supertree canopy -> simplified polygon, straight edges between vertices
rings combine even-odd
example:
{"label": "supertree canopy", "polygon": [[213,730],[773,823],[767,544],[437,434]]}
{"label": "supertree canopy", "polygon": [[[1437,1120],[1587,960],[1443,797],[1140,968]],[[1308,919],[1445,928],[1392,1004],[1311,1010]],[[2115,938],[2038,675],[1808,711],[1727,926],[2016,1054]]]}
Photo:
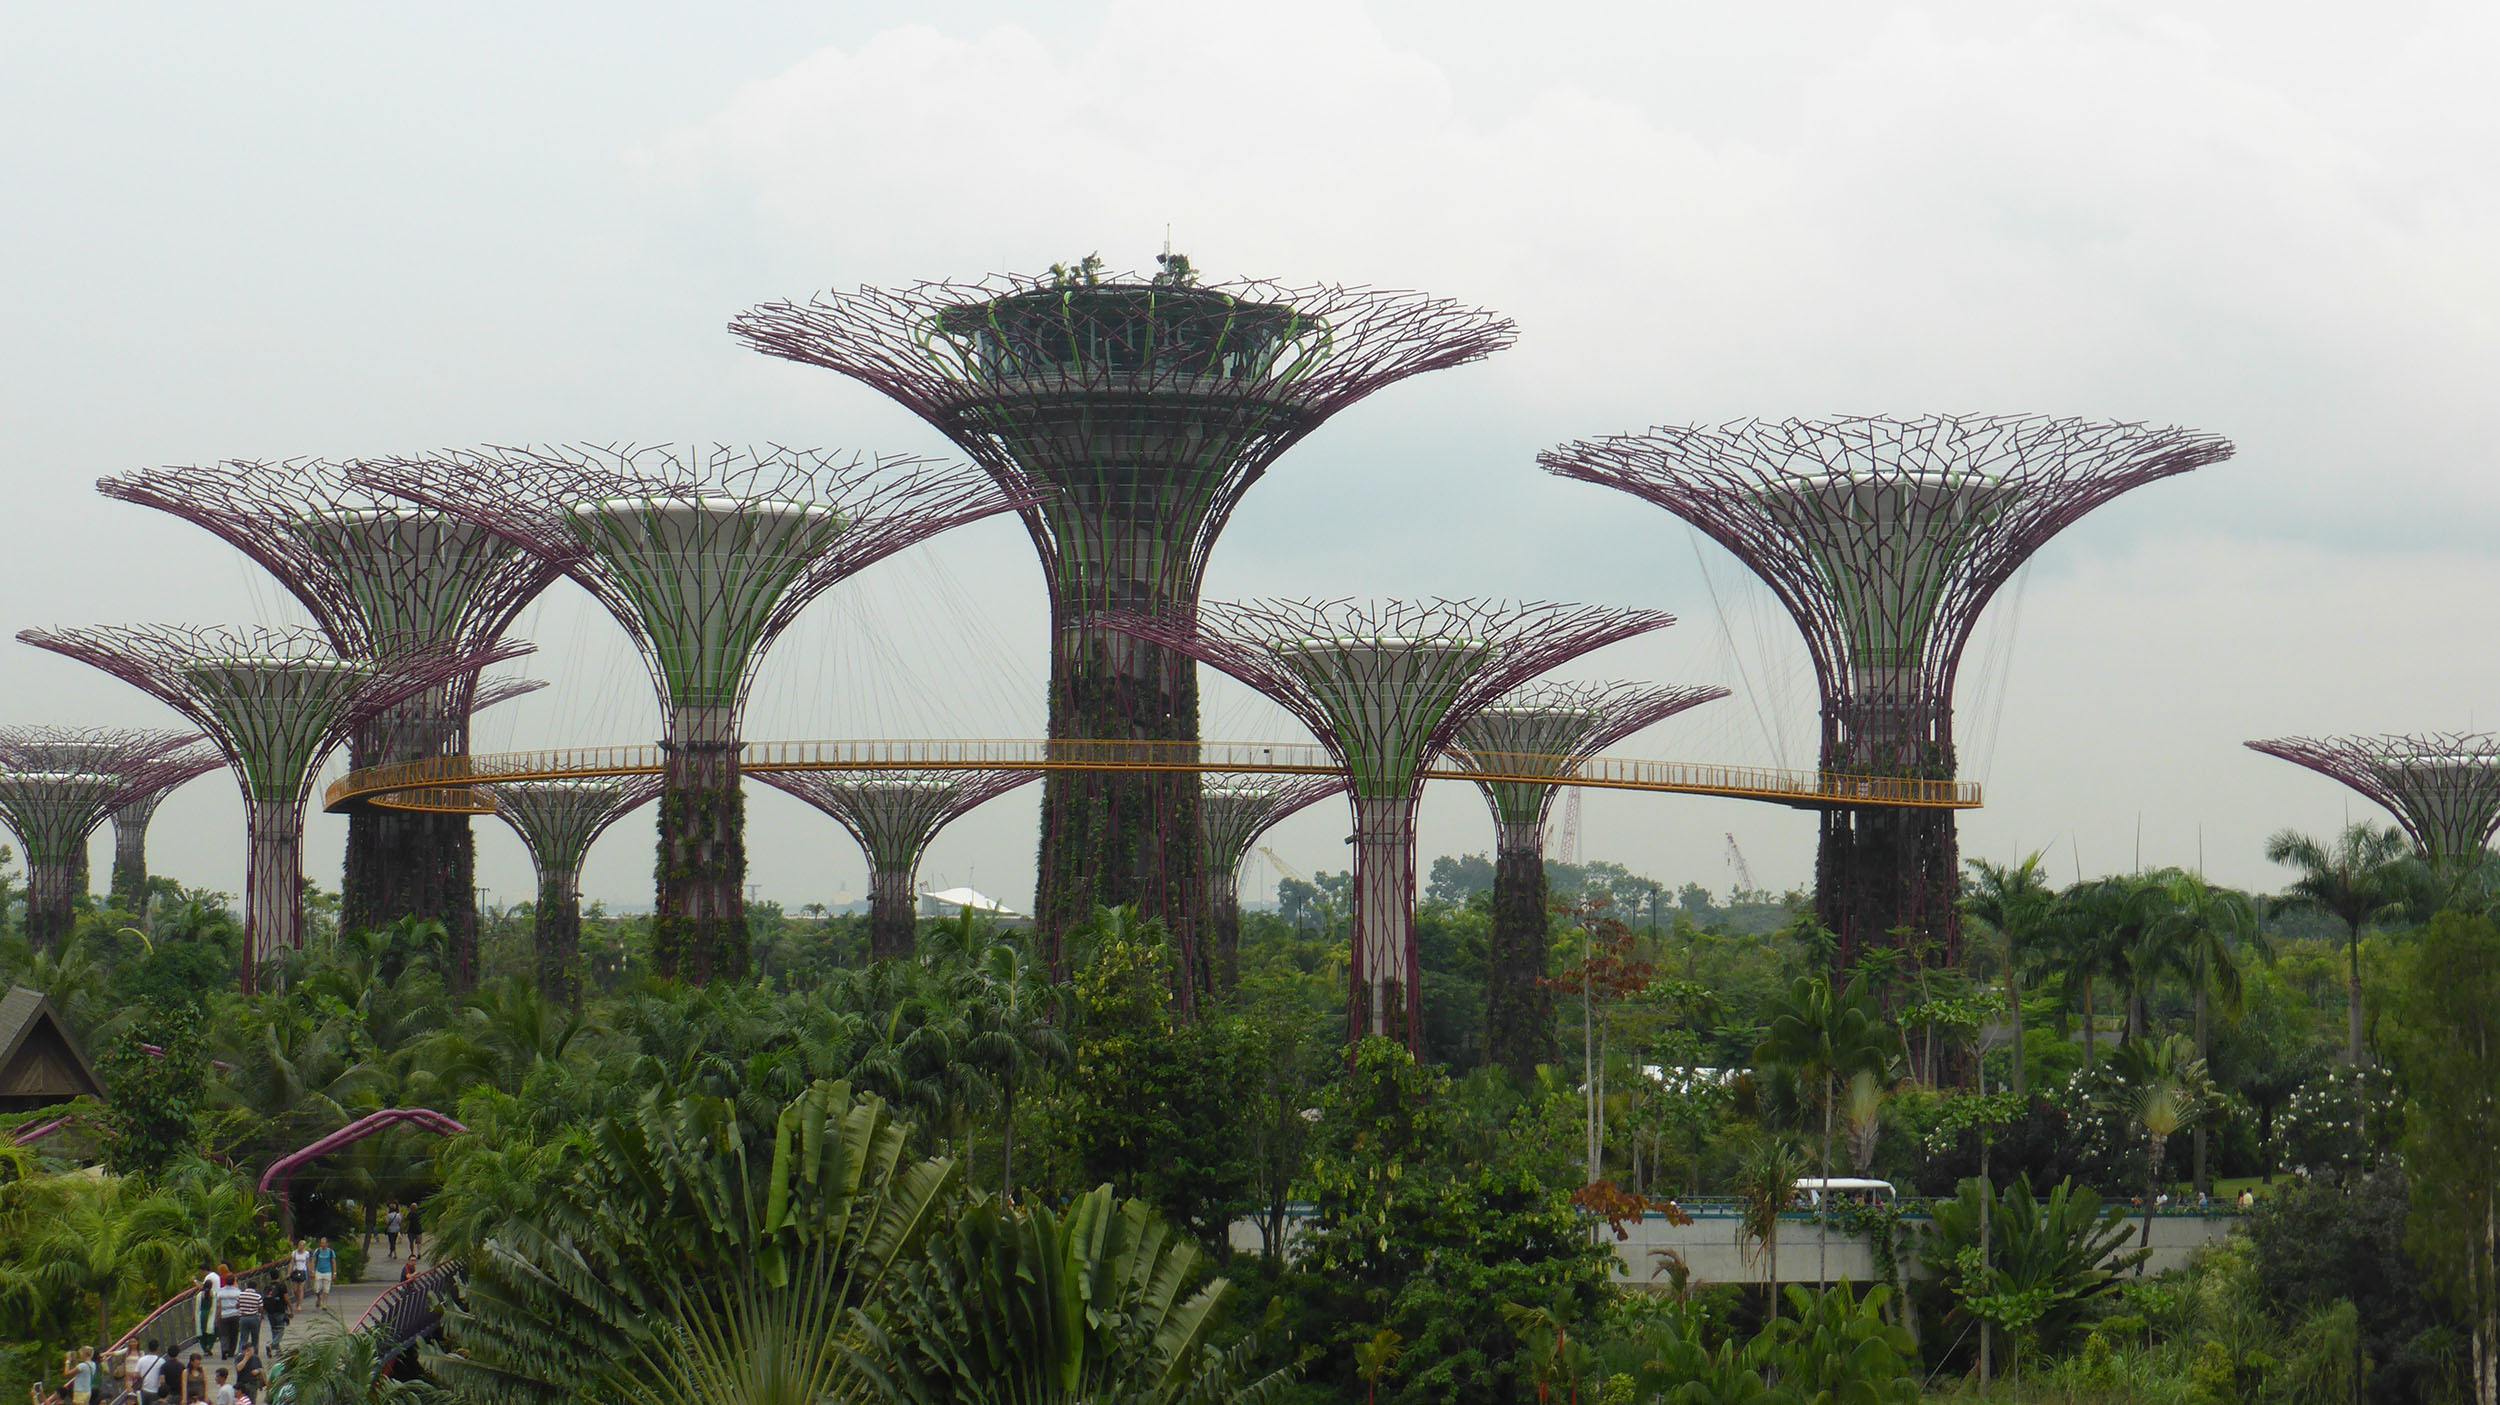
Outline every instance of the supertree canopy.
{"label": "supertree canopy", "polygon": [[1451,755],[1475,776],[1497,822],[1496,866],[1486,988],[1487,1039],[1490,1058],[1526,1076],[1540,1063],[1555,1062],[1553,996],[1547,985],[1549,944],[1544,837],[1558,782],[1575,775],[1583,763],[1633,733],[1691,707],[1728,696],[1724,687],[1633,684],[1539,682],[1515,691],[1467,718],[1455,731]]}
{"label": "supertree canopy", "polygon": [[[1185,258],[1166,255],[1154,277],[1106,274],[1093,258],[1044,276],[829,293],[755,307],[733,321],[732,333],[758,351],[857,378],[917,413],[1003,482],[1034,480],[1050,491],[1021,514],[1043,562],[1054,622],[1048,736],[1197,742],[1199,718],[1195,671],[1170,651],[1113,640],[1088,620],[1110,610],[1185,617],[1197,602],[1208,557],[1235,504],[1277,457],[1340,410],[1404,377],[1474,361],[1511,344],[1513,324],[1491,313],[1408,292],[1248,281],[1199,285]],[[1180,773],[1063,770],[1044,779],[1036,922],[1054,965],[1063,967],[1060,936],[1104,905],[1137,904],[1191,946],[1204,895],[1196,776]]]}
{"label": "supertree canopy", "polygon": [[415,694],[527,651],[529,646],[505,641],[475,651],[411,646],[367,659],[343,659],[317,631],[298,629],[223,629],[174,626],[125,626],[22,631],[17,638],[95,666],[155,696],[198,726],[225,756],[243,790],[248,834],[243,985],[254,988],[260,959],[272,950],[301,946],[303,910],[302,845],[304,809],[319,764],[356,725]]}
{"label": "supertree canopy", "polygon": [[573,780],[530,780],[499,782],[487,788],[496,813],[516,832],[530,853],[539,883],[534,908],[534,947],[537,985],[544,996],[578,1010],[582,991],[580,877],[590,846],[615,822],[661,793],[661,779],[657,775]]}
{"label": "supertree canopy", "polygon": [[[1551,473],[1622,489],[1666,508],[1725,546],[1766,582],[1802,629],[1823,701],[1820,764],[1827,773],[1948,779],[1956,774],[1951,695],[1961,656],[1979,615],[1994,593],[2048,539],[2092,509],[2135,486],[2228,458],[2234,450],[2225,438],[2176,428],[2029,416],[1929,416],[1905,420],[1865,417],[1673,427],[1564,445],[1539,456]],[[1838,960],[1901,929],[1957,949],[1958,844],[1950,809],[1837,807],[1823,811],[1816,877],[1821,921],[1839,936]]]}
{"label": "supertree canopy", "polygon": [[2479,861],[2500,822],[2500,738],[2488,733],[2431,733],[2279,738],[2246,742],[2247,747],[2339,780],[2390,811],[2436,871],[2455,876]]}
{"label": "supertree canopy", "polygon": [[57,949],[70,933],[75,898],[84,887],[87,840],[126,794],[158,786],[190,761],[185,749],[197,734],[171,731],[13,727],[0,729],[0,815],[22,840],[27,868],[27,935],[36,950]]}
{"label": "supertree canopy", "polygon": [[117,906],[146,918],[149,873],[145,845],[148,828],[160,803],[174,790],[193,779],[226,766],[225,757],[215,746],[196,745],[164,758],[144,789],[125,789],[109,813],[114,837],[114,855],[110,890]]}
{"label": "supertree canopy", "polygon": [[1204,944],[1196,983],[1215,990],[1230,991],[1238,986],[1240,927],[1239,868],[1250,848],[1272,827],[1309,806],[1346,790],[1346,779],[1340,774],[1286,774],[1278,775],[1244,775],[1206,784],[1201,792],[1200,815],[1208,885],[1208,939]]}
{"label": "supertree canopy", "polygon": [[660,971],[700,982],[746,970],[740,717],[758,662],[770,643],[822,592],[870,564],[950,527],[1023,505],[1030,499],[976,473],[914,459],[789,450],[554,447],[364,461],[354,470],[359,483],[469,520],[560,568],[599,600],[638,643],[666,712],[654,953]]}
{"label": "supertree canopy", "polygon": [[832,817],[858,841],[867,859],[870,878],[870,954],[876,960],[907,959],[916,953],[916,872],[928,846],[945,826],[981,805],[1038,777],[1034,770],[952,769],[865,773],[798,771],[759,773],[761,779]]}
{"label": "supertree canopy", "polygon": [[1349,1038],[1386,1035],[1419,1047],[1421,1036],[1420,966],[1414,931],[1414,813],[1428,764],[1470,717],[1520,683],[1589,650],[1674,623],[1665,612],[1567,606],[1434,600],[1428,602],[1262,601],[1202,605],[1195,615],[1117,613],[1103,617],[1103,626],[1198,659],[1239,679],[1294,713],[1345,766],[1351,795],[1355,852]]}
{"label": "supertree canopy", "polygon": [[[263,566],[308,612],[343,658],[368,661],[405,649],[474,650],[500,640],[516,615],[557,575],[550,565],[469,522],[441,512],[381,498],[351,481],[346,466],[316,458],[168,467],[105,478],[97,486],[105,495],[156,508],[204,527]],[[474,838],[467,814],[370,808],[351,813],[341,885],[341,925],[348,930],[374,928],[410,915],[441,921],[450,936],[454,987],[465,987],[475,970]],[[356,726],[347,740],[352,768],[465,752],[476,681],[464,675],[427,688]]]}

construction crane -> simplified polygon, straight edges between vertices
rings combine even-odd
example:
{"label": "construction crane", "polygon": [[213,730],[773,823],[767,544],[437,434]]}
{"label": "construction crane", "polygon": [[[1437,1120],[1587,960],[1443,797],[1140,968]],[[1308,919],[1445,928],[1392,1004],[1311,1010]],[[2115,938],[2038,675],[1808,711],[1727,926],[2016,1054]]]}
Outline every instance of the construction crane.
{"label": "construction crane", "polygon": [[1559,862],[1570,867],[1579,865],[1581,847],[1582,787],[1575,785],[1568,788],[1565,795],[1562,827],[1557,852]]}
{"label": "construction crane", "polygon": [[1290,864],[1268,846],[1261,844],[1255,848],[1279,874],[1303,883],[1315,885],[1315,881],[1309,874]]}
{"label": "construction crane", "polygon": [[1737,886],[1736,893],[1731,895],[1732,902],[1744,895],[1757,891],[1757,885],[1733,833],[1726,833],[1726,858],[1735,875]]}

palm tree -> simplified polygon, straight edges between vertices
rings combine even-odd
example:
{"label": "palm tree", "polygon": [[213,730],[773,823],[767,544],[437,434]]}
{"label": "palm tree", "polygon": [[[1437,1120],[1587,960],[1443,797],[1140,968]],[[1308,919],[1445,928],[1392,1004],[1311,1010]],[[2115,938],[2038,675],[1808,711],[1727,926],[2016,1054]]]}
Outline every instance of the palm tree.
{"label": "palm tree", "polygon": [[1802,1154],[1789,1138],[1760,1132],[1743,1149],[1733,1184],[1740,1202],[1739,1233],[1759,1246],[1766,1260],[1764,1280],[1771,1318],[1778,1318],[1780,1293],[1777,1270],[1777,1241],[1780,1215],[1795,1198],[1797,1183],[1807,1166]]}
{"label": "palm tree", "polygon": [[1382,1327],[1370,1340],[1354,1345],[1353,1354],[1358,1376],[1366,1383],[1366,1405],[1375,1405],[1378,1387],[1382,1379],[1393,1369],[1403,1350],[1403,1337],[1392,1328]]}
{"label": "palm tree", "polygon": [[979,1067],[999,1096],[1002,1134],[1000,1195],[1011,1201],[1014,1197],[1013,1165],[1016,1099],[1019,1088],[1037,1072],[1065,1065],[1070,1049],[1058,1024],[1061,1013],[1060,988],[1030,962],[1021,948],[1008,942],[992,945],[980,964],[967,1009],[972,1032],[961,1053]]}
{"label": "palm tree", "polygon": [[[2163,964],[2181,973],[2190,984],[2193,1001],[2193,1042],[2199,1060],[2211,1057],[2210,1008],[2218,998],[2228,1019],[2237,1020],[2243,996],[2239,947],[2248,946],[2270,960],[2253,905],[2243,893],[2209,884],[2202,876],[2175,871],[2167,875],[2157,890],[2159,906],[2153,925]],[[2201,1123],[2195,1130],[2193,1181],[2200,1192],[2211,1188],[2207,1176],[2207,1130]]]}
{"label": "palm tree", "polygon": [[2117,1080],[2106,1095],[2106,1103],[2144,1136],[2147,1154],[2147,1178],[2143,1201],[2142,1246],[2149,1248],[2152,1221],[2169,1139],[2183,1129],[2204,1125],[2217,1105],[2204,1063],[2186,1037],[2174,1034],[2158,1042],[2147,1038],[2123,1045],[2115,1058]]}
{"label": "palm tree", "polygon": [[2348,826],[2330,845],[2286,828],[2267,840],[2266,855],[2270,861],[2295,867],[2301,872],[2278,901],[2278,907],[2308,910],[2335,918],[2346,925],[2348,934],[2348,1062],[2357,1067],[2365,1062],[2363,998],[2359,951],[2363,926],[2396,911],[2405,899],[2412,848],[2399,829],[2358,824]]}
{"label": "palm tree", "polygon": [[1997,932],[2005,947],[2007,989],[2012,1031],[2012,1091],[2018,1100],[2027,1097],[2026,1050],[2024,1040],[2021,975],[2024,962],[2059,920],[2059,896],[2047,884],[2042,870],[2043,855],[2036,851],[2011,868],[1983,860],[1970,860],[1971,882],[1962,901],[1963,911]]}
{"label": "palm tree", "polygon": [[[1788,1070],[1802,1092],[1810,1092],[1821,1111],[1821,1174],[1827,1184],[1831,1176],[1835,1116],[1840,1088],[1860,1071],[1884,1072],[1890,1046],[1862,982],[1856,979],[1838,991],[1827,977],[1802,977],[1774,1010],[1770,1027],[1754,1054],[1759,1064]],[[1817,1224],[1828,1239],[1829,1184],[1817,1198]],[[1828,1285],[1828,1243],[1819,1245],[1818,1277]]]}
{"label": "palm tree", "polygon": [[2063,986],[2081,996],[2085,1068],[2097,1066],[2097,992],[2102,979],[2116,982],[2123,988],[2131,985],[2131,957],[2147,918],[2146,883],[2140,878],[2121,876],[2098,879],[2069,888],[2061,904],[2062,920],[2058,926],[2055,968]]}
{"label": "palm tree", "polygon": [[128,1290],[142,1290],[165,1279],[186,1265],[183,1238],[173,1208],[164,1198],[144,1195],[132,1181],[90,1182],[64,1177],[39,1213],[26,1213],[19,1231],[27,1236],[21,1247],[24,1283],[14,1286],[55,1297],[91,1298],[96,1308],[96,1347],[100,1352],[113,1341],[113,1303]]}

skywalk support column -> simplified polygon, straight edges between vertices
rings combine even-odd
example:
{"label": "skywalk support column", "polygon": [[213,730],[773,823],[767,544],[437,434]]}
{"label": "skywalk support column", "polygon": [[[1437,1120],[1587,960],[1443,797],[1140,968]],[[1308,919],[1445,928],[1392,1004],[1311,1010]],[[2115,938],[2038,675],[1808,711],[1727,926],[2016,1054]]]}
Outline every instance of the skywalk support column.
{"label": "skywalk support column", "polygon": [[944,827],[979,806],[1036,778],[1033,770],[972,769],[886,772],[793,771],[760,775],[760,779],[818,809],[840,823],[862,847],[870,873],[870,953],[873,960],[909,959],[917,953],[917,871],[930,843]]}
{"label": "skywalk support column", "polygon": [[1274,601],[1202,606],[1196,617],[1105,616],[1103,626],[1181,651],[1236,677],[1293,712],[1346,767],[1354,821],[1355,865],[1348,1026],[1350,1040],[1385,1035],[1420,1050],[1422,1039],[1421,969],[1414,931],[1414,810],[1428,762],[1478,710],[1520,683],[1582,653],[1674,622],[1666,613],[1540,604],[1503,604],[1439,600],[1419,604]]}
{"label": "skywalk support column", "polygon": [[1345,791],[1345,779],[1338,775],[1249,775],[1205,786],[1201,796],[1202,839],[1207,868],[1209,925],[1201,981],[1212,994],[1229,994],[1239,986],[1240,915],[1239,866],[1249,850],[1267,830],[1310,805]]}
{"label": "skywalk support column", "polygon": [[591,846],[612,824],[659,794],[663,785],[659,777],[636,776],[610,779],[499,782],[484,788],[498,815],[515,831],[531,854],[537,876],[533,940],[537,986],[544,998],[579,1010],[584,978],[580,954],[580,874]]}
{"label": "skywalk support column", "polygon": [[636,642],[654,681],[665,725],[653,946],[659,973],[699,983],[743,976],[748,967],[740,723],[747,690],[766,650],[808,604],[839,581],[940,530],[1030,503],[979,474],[904,458],[713,446],[683,450],[580,447],[505,450],[359,462],[356,481],[472,522],[560,569],[594,595]]}
{"label": "skywalk support column", "polygon": [[1585,762],[1624,738],[1675,713],[1728,695],[1725,688],[1537,682],[1513,692],[1461,724],[1451,752],[1463,767],[1475,773],[1497,823],[1496,868],[1486,990],[1488,1058],[1524,1078],[1555,1058],[1554,998],[1548,986],[1548,920],[1544,841],[1557,781],[1576,775]]}
{"label": "skywalk support column", "polygon": [[[824,294],[805,304],[767,303],[736,318],[731,331],[759,352],[853,376],[915,411],[1003,482],[1035,482],[1048,493],[1022,514],[1050,590],[1053,635],[1049,737],[1159,742],[1184,753],[1200,738],[1195,670],[1161,645],[1110,638],[1093,620],[1105,611],[1187,618],[1198,600],[1208,556],[1240,497],[1284,451],[1348,404],[1409,375],[1470,362],[1510,344],[1508,320],[1416,294],[1248,281],[1200,286],[1185,259],[1167,255],[1154,277],[1108,274],[1092,259],[1048,276]],[[1066,974],[1062,935],[1104,905],[1133,904],[1171,926],[1185,970],[1203,970],[1197,939],[1205,900],[1197,779],[1187,774],[1055,770],[1044,780],[1036,928],[1054,971]]]}
{"label": "skywalk support column", "polygon": [[242,989],[254,990],[261,960],[276,949],[300,947],[303,928],[302,829],[304,810],[319,765],[356,724],[424,688],[528,651],[525,645],[502,643],[472,653],[418,648],[370,660],[343,660],[316,631],[280,629],[201,629],[173,626],[21,631],[19,640],[78,659],[126,681],[186,715],[224,755],[243,791],[248,835]]}
{"label": "skywalk support column", "polygon": [[[1844,776],[1948,781],[1958,773],[1952,726],[1952,687],[1972,628],[1997,589],[2054,535],[2092,509],[2137,486],[2230,457],[2233,447],[2221,437],[2174,428],[2029,416],[1930,416],[1905,420],[1865,417],[1674,427],[1565,445],[1539,456],[1551,473],[1618,488],[1669,509],[1734,553],[1777,594],[1803,632],[1822,694],[1821,769]],[[1823,810],[1817,865],[1818,915],[1839,939],[1834,959],[1845,968],[1862,948],[1892,944],[1901,930],[1952,960],[1958,953],[1959,846],[1950,809],[1844,805]]]}

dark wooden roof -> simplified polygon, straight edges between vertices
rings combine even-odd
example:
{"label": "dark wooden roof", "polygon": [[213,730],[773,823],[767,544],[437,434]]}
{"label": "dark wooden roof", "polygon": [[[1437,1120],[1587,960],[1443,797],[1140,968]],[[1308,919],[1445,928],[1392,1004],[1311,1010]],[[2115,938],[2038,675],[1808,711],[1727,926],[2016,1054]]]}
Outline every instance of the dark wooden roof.
{"label": "dark wooden roof", "polygon": [[104,1088],[65,1025],[41,991],[13,987],[0,997],[0,1110],[23,1110],[84,1096],[104,1098]]}

